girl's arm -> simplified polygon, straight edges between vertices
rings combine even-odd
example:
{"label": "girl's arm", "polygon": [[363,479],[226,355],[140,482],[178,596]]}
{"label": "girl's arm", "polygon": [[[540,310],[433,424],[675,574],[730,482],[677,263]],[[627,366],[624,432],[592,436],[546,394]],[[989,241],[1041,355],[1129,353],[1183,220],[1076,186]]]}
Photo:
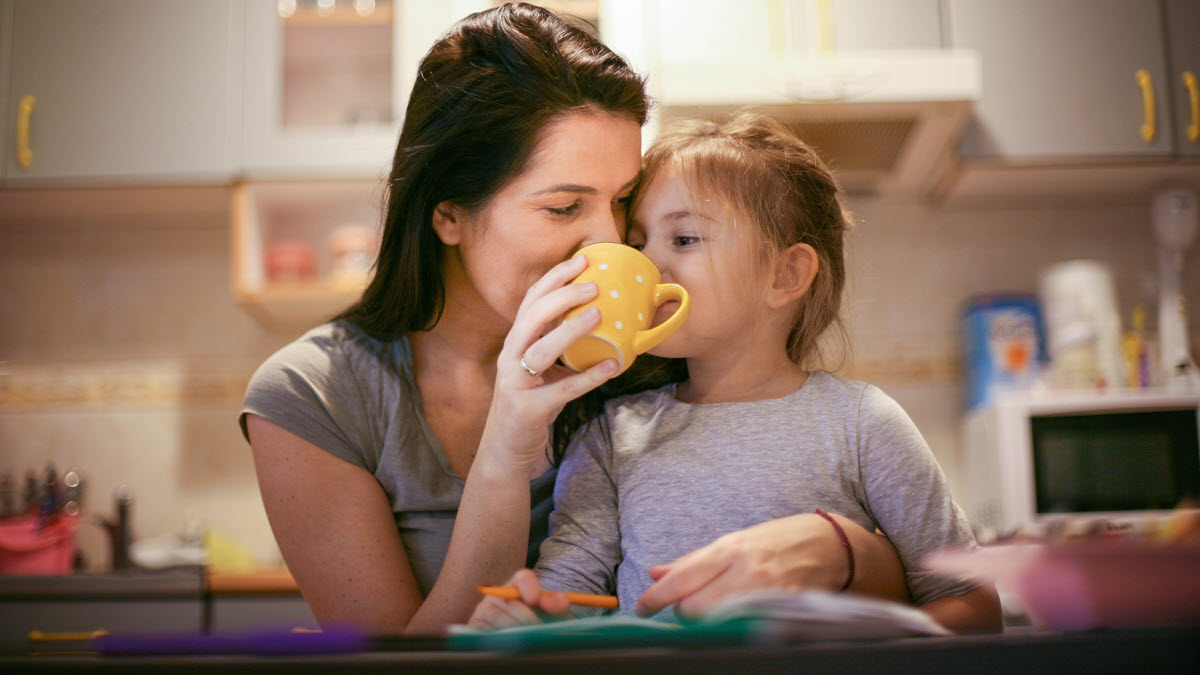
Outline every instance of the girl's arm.
{"label": "girl's arm", "polygon": [[[651,568],[651,576],[657,581],[642,597],[637,606],[638,614],[651,615],[675,603],[677,611],[687,616],[698,616],[727,595],[758,588],[773,588],[839,590],[849,575],[849,559],[836,532],[824,518],[815,514],[799,514],[770,521],[727,535],[666,565]],[[903,568],[895,549],[887,538],[866,530],[847,518],[836,516],[854,550],[856,571],[849,590],[878,597],[908,602],[908,594]]]}

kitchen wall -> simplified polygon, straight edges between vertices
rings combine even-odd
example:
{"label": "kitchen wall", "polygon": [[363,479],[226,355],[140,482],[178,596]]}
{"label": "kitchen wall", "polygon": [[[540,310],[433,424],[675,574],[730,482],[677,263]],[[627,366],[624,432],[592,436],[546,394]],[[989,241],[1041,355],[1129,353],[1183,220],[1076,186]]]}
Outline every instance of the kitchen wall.
{"label": "kitchen wall", "polygon": [[[189,510],[224,537],[246,548],[260,565],[280,562],[258,495],[250,452],[235,423],[244,387],[259,361],[300,333],[302,326],[265,326],[233,302],[229,289],[228,189],[205,187],[182,189],[0,192],[0,443],[0,471],[20,476],[51,461],[61,470],[78,466],[88,481],[86,510],[98,515],[111,514],[113,489],[126,483],[135,494],[134,524],[137,537],[154,537],[179,531]],[[859,223],[852,238],[848,314],[855,359],[850,375],[876,383],[901,402],[924,433],[959,496],[963,485],[958,424],[962,412],[957,318],[962,301],[971,294],[994,290],[1034,290],[1039,269],[1055,261],[1084,257],[1105,260],[1113,269],[1125,318],[1135,303],[1153,298],[1153,249],[1147,204],[952,210],[860,198],[851,202]],[[1192,250],[1183,285],[1191,301],[1193,344],[1200,333],[1200,251]],[[94,567],[108,564],[104,538],[96,525],[85,525],[78,539]]]}

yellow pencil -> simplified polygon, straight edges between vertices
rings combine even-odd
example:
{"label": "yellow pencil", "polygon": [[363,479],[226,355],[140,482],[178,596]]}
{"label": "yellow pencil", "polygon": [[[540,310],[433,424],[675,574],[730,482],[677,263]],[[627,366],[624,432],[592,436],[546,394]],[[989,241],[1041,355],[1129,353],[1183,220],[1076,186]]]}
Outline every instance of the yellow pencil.
{"label": "yellow pencil", "polygon": [[[566,595],[570,604],[608,609],[617,609],[619,605],[617,596],[567,592]],[[510,586],[479,586],[478,591],[483,594],[510,600],[520,599],[520,595],[517,588]]]}

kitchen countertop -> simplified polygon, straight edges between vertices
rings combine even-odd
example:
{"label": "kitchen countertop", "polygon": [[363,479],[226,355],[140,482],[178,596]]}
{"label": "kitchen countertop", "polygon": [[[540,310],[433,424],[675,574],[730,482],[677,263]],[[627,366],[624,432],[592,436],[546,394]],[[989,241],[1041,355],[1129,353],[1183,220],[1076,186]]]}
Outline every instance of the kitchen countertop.
{"label": "kitchen countertop", "polygon": [[214,594],[298,594],[299,590],[290,572],[284,567],[277,568],[263,568],[246,571],[228,571],[210,570],[206,572],[207,589]]}
{"label": "kitchen countertop", "polygon": [[0,600],[69,600],[202,597],[206,591],[204,568],[197,566],[186,566],[155,570],[135,570],[102,574],[54,575],[23,576],[0,575]]}
{"label": "kitchen countertop", "polygon": [[300,592],[287,568],[265,568],[243,571],[229,571],[209,570],[200,566],[180,566],[158,570],[143,569],[99,574],[57,575],[0,575],[0,600],[57,600],[202,597],[206,592],[216,595],[252,595],[265,594],[292,595]]}

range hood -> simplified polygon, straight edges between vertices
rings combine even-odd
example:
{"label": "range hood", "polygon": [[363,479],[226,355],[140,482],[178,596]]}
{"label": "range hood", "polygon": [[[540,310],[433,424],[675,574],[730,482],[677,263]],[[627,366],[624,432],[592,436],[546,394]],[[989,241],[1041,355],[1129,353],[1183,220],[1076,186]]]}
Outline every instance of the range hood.
{"label": "range hood", "polygon": [[981,72],[979,56],[973,51],[932,49],[842,53],[835,55],[749,61],[725,61],[706,63],[659,63],[649,83],[659,112],[653,124],[663,126],[674,120],[693,118],[722,119],[748,106],[774,116],[790,126],[816,148],[834,170],[845,190],[852,194],[913,197],[928,196],[939,176],[947,169],[972,107],[981,94]]}

